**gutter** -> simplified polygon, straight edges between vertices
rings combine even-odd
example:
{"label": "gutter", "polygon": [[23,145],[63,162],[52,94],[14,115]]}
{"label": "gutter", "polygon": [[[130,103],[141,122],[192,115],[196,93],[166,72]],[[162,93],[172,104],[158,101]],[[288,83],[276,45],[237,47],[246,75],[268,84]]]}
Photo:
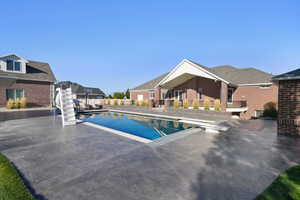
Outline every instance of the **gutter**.
{"label": "gutter", "polygon": [[0,78],[9,79],[22,80],[35,81],[40,82],[44,82],[55,83],[55,81],[46,80],[36,79],[30,79],[24,78],[14,77],[0,76]]}
{"label": "gutter", "polygon": [[271,81],[275,81],[286,80],[295,80],[300,79],[300,76],[297,76],[293,77],[286,77],[276,78],[272,78]]}

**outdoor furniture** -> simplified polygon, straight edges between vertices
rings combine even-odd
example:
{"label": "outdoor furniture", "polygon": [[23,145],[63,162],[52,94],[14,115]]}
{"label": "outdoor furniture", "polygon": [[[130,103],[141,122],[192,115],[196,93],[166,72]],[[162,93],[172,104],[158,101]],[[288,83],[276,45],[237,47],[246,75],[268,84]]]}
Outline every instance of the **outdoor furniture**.
{"label": "outdoor furniture", "polygon": [[96,109],[103,109],[103,106],[99,104],[95,104],[94,107]]}

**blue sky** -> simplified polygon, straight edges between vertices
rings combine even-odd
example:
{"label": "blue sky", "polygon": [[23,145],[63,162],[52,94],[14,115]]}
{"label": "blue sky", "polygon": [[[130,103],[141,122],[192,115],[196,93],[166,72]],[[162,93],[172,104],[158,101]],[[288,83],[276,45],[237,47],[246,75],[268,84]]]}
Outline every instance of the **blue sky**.
{"label": "blue sky", "polygon": [[98,87],[107,92],[121,91],[138,85],[170,70],[184,58],[190,59],[207,66],[213,66],[227,64],[239,67],[255,67],[274,74],[285,72],[300,67],[300,1],[296,0],[274,1],[262,0],[242,1],[221,1],[189,0],[183,1],[167,0],[105,1],[53,0],[49,1],[31,0],[1,1],[0,23],[1,27],[0,36],[0,55],[11,53],[15,53],[25,58],[49,62],[58,80],[71,80],[87,86]]}

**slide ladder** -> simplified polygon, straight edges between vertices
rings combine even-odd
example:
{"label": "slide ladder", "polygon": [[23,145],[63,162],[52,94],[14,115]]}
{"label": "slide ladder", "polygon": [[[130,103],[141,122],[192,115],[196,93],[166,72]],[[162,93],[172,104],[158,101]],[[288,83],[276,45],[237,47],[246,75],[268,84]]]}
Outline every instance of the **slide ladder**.
{"label": "slide ladder", "polygon": [[60,88],[57,88],[58,94],[56,102],[57,106],[61,111],[62,120],[63,126],[70,125],[75,125],[76,123],[75,113],[74,108],[72,95],[71,88],[64,89]]}

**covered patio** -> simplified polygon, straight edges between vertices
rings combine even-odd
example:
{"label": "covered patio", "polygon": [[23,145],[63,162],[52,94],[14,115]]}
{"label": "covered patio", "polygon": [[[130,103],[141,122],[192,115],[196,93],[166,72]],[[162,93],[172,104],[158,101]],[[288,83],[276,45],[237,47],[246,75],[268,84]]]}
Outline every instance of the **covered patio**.
{"label": "covered patio", "polygon": [[221,104],[221,110],[229,112],[241,112],[247,110],[247,101],[233,101],[233,94],[236,88],[236,86],[208,71],[204,66],[200,67],[192,62],[188,60],[183,60],[180,64],[175,67],[169,74],[156,85],[155,90],[155,99],[158,105],[162,105],[169,106],[173,104],[175,100],[178,100],[182,106],[184,100],[187,100],[190,108],[192,105],[193,101],[198,101],[200,108],[204,106],[204,102],[208,100],[210,108],[214,106],[216,100],[220,100]]}

